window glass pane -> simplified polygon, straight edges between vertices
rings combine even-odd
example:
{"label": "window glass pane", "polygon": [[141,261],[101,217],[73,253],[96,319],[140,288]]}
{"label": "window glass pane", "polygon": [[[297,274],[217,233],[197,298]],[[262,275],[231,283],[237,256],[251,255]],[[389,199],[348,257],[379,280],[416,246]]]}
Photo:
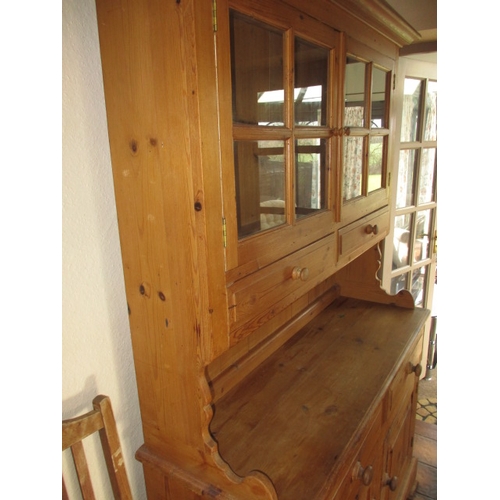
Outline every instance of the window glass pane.
{"label": "window glass pane", "polygon": [[284,141],[235,141],[234,146],[238,232],[239,238],[286,223],[285,200],[285,164]]}
{"label": "window glass pane", "polygon": [[344,175],[343,198],[345,202],[361,195],[362,191],[362,178],[363,156],[363,145],[364,141],[363,137],[348,136],[344,136]]}
{"label": "window glass pane", "polygon": [[393,258],[392,269],[397,269],[409,264],[409,251],[411,236],[411,227],[413,219],[413,214],[406,214],[404,215],[396,216],[394,224],[393,249]]}
{"label": "window glass pane", "polygon": [[375,67],[373,67],[372,74],[372,103],[371,126],[373,128],[387,128],[388,126],[386,112],[387,77],[388,73],[385,71]]}
{"label": "window glass pane", "polygon": [[416,170],[416,165],[417,157],[416,150],[401,150],[399,159],[398,178],[396,201],[396,208],[401,208],[410,206],[414,204],[414,173]]}
{"label": "window glass pane", "polygon": [[426,141],[433,141],[437,140],[437,82],[433,81],[429,81],[427,87],[426,105],[425,114],[424,139]]}
{"label": "window glass pane", "polygon": [[416,307],[423,307],[425,298],[426,290],[426,286],[428,271],[428,266],[424,266],[414,270],[412,274],[412,278],[411,293],[414,299]]}
{"label": "window glass pane", "polygon": [[347,57],[345,73],[345,108],[344,125],[352,127],[363,127],[365,116],[365,84],[366,64],[351,57]]}
{"label": "window glass pane", "polygon": [[384,159],[384,148],[385,142],[384,137],[378,136],[372,136],[370,139],[369,158],[368,185],[368,192],[374,191],[382,187],[382,178]]}
{"label": "window glass pane", "polygon": [[401,135],[401,142],[409,142],[417,140],[418,121],[419,117],[420,103],[422,92],[423,84],[422,80],[419,80],[405,77],[402,120]]}
{"label": "window glass pane", "polygon": [[235,12],[231,11],[231,42],[233,116],[233,120],[238,123],[268,125],[284,125],[283,105],[284,101],[283,66],[283,38],[282,33],[271,27]]}
{"label": "window glass pane", "polygon": [[328,84],[328,61],[329,51],[324,48],[316,46],[297,38],[295,41],[295,68],[294,79],[295,124],[300,125],[311,125],[316,126],[325,125],[327,115],[326,111]]}
{"label": "window glass pane", "polygon": [[397,294],[400,291],[404,289],[408,290],[407,282],[409,273],[405,273],[405,274],[400,275],[391,279],[391,288],[390,293],[393,295]]}
{"label": "window glass pane", "polygon": [[430,247],[432,214],[433,210],[426,210],[417,212],[416,217],[416,223],[415,240],[413,256],[414,263],[421,261],[430,257]]}
{"label": "window glass pane", "polygon": [[326,178],[325,174],[326,170],[326,139],[300,139],[296,141],[296,200],[295,211],[297,219],[326,207]]}
{"label": "window glass pane", "polygon": [[422,158],[420,174],[420,183],[418,200],[419,204],[429,202],[434,200],[434,186],[435,172],[436,148],[424,148],[422,151]]}

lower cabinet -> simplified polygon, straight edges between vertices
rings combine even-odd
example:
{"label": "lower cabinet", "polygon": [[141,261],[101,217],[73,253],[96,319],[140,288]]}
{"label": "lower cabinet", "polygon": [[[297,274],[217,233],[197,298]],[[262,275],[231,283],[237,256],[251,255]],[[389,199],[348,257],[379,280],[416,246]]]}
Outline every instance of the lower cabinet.
{"label": "lower cabinet", "polygon": [[412,457],[417,388],[423,328],[428,312],[422,309],[404,310],[393,306],[340,297],[249,374],[244,380],[215,403],[211,431],[223,459],[239,477],[246,477],[258,471],[269,479],[274,489],[272,498],[283,500],[405,500],[415,486],[416,462]]}

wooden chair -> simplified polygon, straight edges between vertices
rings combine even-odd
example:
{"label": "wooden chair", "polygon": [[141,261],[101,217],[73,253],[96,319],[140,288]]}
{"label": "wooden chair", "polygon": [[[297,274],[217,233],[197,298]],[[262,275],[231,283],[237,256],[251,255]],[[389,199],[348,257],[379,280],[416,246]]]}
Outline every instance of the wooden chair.
{"label": "wooden chair", "polygon": [[[110,400],[108,396],[100,395],[93,399],[94,410],[80,416],[62,421],[62,450],[71,449],[81,491],[84,500],[91,500],[95,499],[82,440],[99,430],[99,433],[107,468],[115,499],[132,499],[131,493],[120,443]],[[63,487],[62,496],[63,500],[69,499],[63,476]]]}

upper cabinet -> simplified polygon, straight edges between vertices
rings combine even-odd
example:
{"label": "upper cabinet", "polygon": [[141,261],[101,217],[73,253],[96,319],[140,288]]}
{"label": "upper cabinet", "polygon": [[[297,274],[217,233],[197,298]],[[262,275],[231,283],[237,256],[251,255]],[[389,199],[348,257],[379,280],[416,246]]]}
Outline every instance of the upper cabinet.
{"label": "upper cabinet", "polygon": [[336,194],[334,170],[335,146],[334,140],[336,93],[338,89],[338,56],[339,32],[293,8],[279,2],[271,9],[263,2],[238,2],[234,7],[221,0],[218,4],[217,44],[222,135],[222,166],[225,227],[227,236],[226,263],[229,281],[233,281],[261,268],[329,234],[334,231]]}
{"label": "upper cabinet", "polygon": [[234,344],[274,317],[298,298],[311,290],[389,233],[388,205],[390,176],[391,95],[397,51],[394,43],[354,18],[348,24],[338,23],[346,13],[333,2],[316,2],[307,9],[297,0],[217,0],[215,43],[219,111],[222,206],[230,345]]}

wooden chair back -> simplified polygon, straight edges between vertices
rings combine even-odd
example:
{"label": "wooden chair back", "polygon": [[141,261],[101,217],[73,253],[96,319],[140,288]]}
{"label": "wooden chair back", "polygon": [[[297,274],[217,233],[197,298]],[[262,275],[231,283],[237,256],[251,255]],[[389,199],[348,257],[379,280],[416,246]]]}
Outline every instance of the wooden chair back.
{"label": "wooden chair back", "polygon": [[[115,500],[132,500],[132,497],[114,417],[110,400],[108,396],[100,395],[93,399],[93,410],[83,415],[62,421],[62,451],[71,448],[83,500],[94,500],[95,497],[82,441],[87,437],[98,431]],[[63,487],[62,496],[63,500],[69,499],[63,476]]]}

